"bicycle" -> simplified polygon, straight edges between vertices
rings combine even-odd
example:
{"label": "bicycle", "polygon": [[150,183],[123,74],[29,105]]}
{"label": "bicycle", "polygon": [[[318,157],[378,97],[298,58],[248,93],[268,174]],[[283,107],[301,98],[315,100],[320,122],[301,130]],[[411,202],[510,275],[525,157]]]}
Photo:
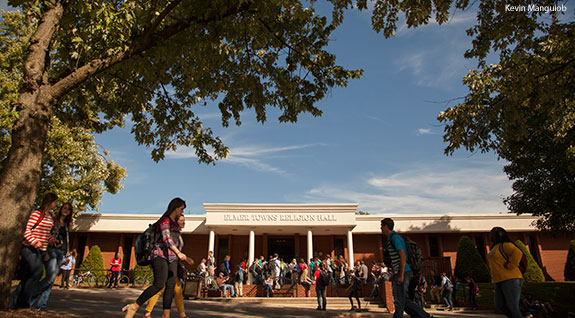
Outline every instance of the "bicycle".
{"label": "bicycle", "polygon": [[[110,270],[108,270],[106,275],[103,275],[98,277],[96,282],[98,287],[107,287],[110,283],[112,276],[113,272]],[[130,284],[130,280],[128,276],[127,275],[123,275],[121,271],[118,273],[118,277],[117,286],[120,287],[126,287]]]}
{"label": "bicycle", "polygon": [[144,272],[144,274],[142,275],[137,276],[134,280],[134,285],[137,286],[148,286],[152,283],[153,279],[153,274],[150,272]]}
{"label": "bicycle", "polygon": [[96,283],[96,279],[94,275],[89,271],[86,271],[86,272],[78,274],[74,274],[73,278],[70,284],[73,287],[79,287],[84,283],[88,285],[88,287],[93,287]]}

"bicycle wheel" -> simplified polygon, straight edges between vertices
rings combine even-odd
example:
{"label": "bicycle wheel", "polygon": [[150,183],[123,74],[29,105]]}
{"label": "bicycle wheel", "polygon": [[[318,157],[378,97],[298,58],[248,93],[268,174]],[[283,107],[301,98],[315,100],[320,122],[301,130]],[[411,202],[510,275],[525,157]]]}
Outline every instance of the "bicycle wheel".
{"label": "bicycle wheel", "polygon": [[84,282],[89,286],[87,287],[92,287],[96,286],[96,277],[93,275],[88,275],[84,280]]}
{"label": "bicycle wheel", "polygon": [[108,280],[106,275],[101,275],[96,278],[96,287],[106,287]]}
{"label": "bicycle wheel", "polygon": [[118,286],[122,287],[126,287],[130,284],[130,280],[128,276],[124,275],[121,275],[118,279]]}
{"label": "bicycle wheel", "polygon": [[70,287],[77,287],[79,284],[79,277],[76,275],[74,275],[74,276],[71,280],[69,284],[70,284]]}

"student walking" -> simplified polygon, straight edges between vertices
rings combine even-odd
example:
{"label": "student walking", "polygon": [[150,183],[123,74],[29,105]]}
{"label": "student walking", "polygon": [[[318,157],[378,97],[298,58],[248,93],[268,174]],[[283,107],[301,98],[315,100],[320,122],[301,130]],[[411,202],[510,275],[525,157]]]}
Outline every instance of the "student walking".
{"label": "student walking", "polygon": [[[361,290],[362,284],[361,278],[358,275],[356,271],[352,271],[350,280],[351,280],[350,286],[348,288],[349,292],[348,296],[351,306],[350,312],[351,311],[355,311],[360,312],[361,310],[361,305],[359,297],[359,291]],[[353,298],[355,298],[357,302],[357,307],[355,307],[353,302]]]}
{"label": "student walking", "polygon": [[36,291],[43,273],[43,262],[49,260],[49,254],[46,253],[48,248],[49,242],[55,242],[55,239],[51,236],[51,232],[53,225],[53,220],[49,212],[56,207],[58,196],[53,193],[48,193],[43,198],[40,208],[32,213],[27,222],[24,234],[24,240],[21,255],[22,261],[22,265],[25,269],[21,280],[14,293],[12,294],[9,308],[14,309],[23,308],[27,309],[31,307],[31,299]]}
{"label": "student walking", "polygon": [[477,309],[477,305],[475,299],[475,297],[479,291],[479,288],[476,282],[469,276],[465,279],[468,285],[469,293],[469,299],[472,310],[476,310]]}
{"label": "student walking", "polygon": [[180,242],[180,228],[176,222],[183,213],[186,206],[185,201],[179,198],[175,198],[170,202],[166,211],[158,221],[154,225],[155,232],[160,235],[161,239],[155,246],[152,252],[152,267],[154,278],[154,283],[143,292],[135,302],[125,306],[122,310],[125,314],[125,318],[132,318],[141,306],[149,299],[165,287],[163,298],[163,318],[169,318],[171,305],[174,294],[174,288],[176,283],[177,277],[178,260],[185,261],[191,261],[185,254],[181,252],[179,244]]}
{"label": "student walking", "polygon": [[75,266],[77,253],[75,249],[67,255],[63,261],[61,267],[60,266],[61,274],[61,281],[60,288],[70,289],[69,288],[69,279]]}
{"label": "student walking", "polygon": [[402,318],[404,311],[412,317],[418,317],[427,318],[431,316],[420,307],[413,303],[409,298],[408,293],[408,289],[412,275],[412,271],[409,265],[409,261],[406,244],[404,240],[400,235],[395,233],[393,220],[389,218],[384,218],[381,222],[381,230],[386,238],[384,247],[385,246],[390,255],[394,274],[392,285],[392,289],[394,298],[395,311],[393,317],[396,318]]}
{"label": "student walking", "polygon": [[[186,316],[184,307],[183,294],[183,289],[181,280],[186,277],[179,277],[176,280],[176,284],[174,287],[174,299],[178,313],[180,318],[185,318]],[[146,313],[144,314],[144,318],[150,318],[154,307],[162,293],[165,289],[165,287],[150,298],[146,307]],[[185,226],[185,218],[183,214],[177,219],[177,223],[180,229],[183,229]],[[182,238],[180,234],[180,248],[182,250],[184,243]],[[180,263],[179,266],[183,266]],[[180,271],[177,272],[180,273]]]}
{"label": "student walking", "polygon": [[453,295],[454,285],[445,272],[443,272],[441,278],[442,276],[441,290],[442,298],[444,302],[447,307],[448,312],[449,311],[453,310],[454,306],[453,301]]}
{"label": "student walking", "polygon": [[40,310],[43,311],[47,310],[47,303],[55,280],[60,271],[60,267],[65,256],[68,252],[69,248],[69,227],[72,220],[73,212],[73,207],[71,203],[64,203],[53,220],[53,226],[51,230],[51,235],[54,239],[49,245],[48,250],[46,251],[48,259],[44,258],[44,262],[45,276],[40,282],[31,300],[31,305]]}
{"label": "student walking", "polygon": [[488,257],[493,284],[495,282],[495,293],[494,298],[496,307],[502,311],[507,317],[518,318],[522,317],[519,306],[521,290],[523,283],[523,276],[518,267],[523,255],[521,250],[517,248],[504,229],[500,227],[495,227],[490,231],[491,250]]}

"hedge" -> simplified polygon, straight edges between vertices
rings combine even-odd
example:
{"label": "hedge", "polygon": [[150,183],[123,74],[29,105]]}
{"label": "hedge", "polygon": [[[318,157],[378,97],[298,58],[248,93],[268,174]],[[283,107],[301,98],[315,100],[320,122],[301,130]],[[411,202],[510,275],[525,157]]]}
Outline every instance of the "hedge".
{"label": "hedge", "polygon": [[467,236],[463,236],[459,241],[457,252],[456,264],[454,272],[455,276],[463,281],[468,276],[472,277],[477,282],[491,282],[491,277],[490,272],[471,238]]}
{"label": "hedge", "polygon": [[565,280],[570,281],[575,281],[575,240],[571,240],[573,241],[570,241],[569,249],[565,266],[564,271]]}
{"label": "hedge", "polygon": [[515,243],[518,248],[520,248],[526,257],[528,262],[526,271],[523,275],[525,282],[545,282],[545,277],[542,270],[532,256],[525,245],[521,240],[517,240]]}
{"label": "hedge", "polygon": [[92,270],[95,269],[104,269],[104,263],[102,255],[101,250],[97,244],[91,247],[89,252],[87,256],[83,261],[79,268],[81,273],[87,272],[85,270],[90,270],[92,274],[94,274],[96,277],[107,274],[105,270]]}

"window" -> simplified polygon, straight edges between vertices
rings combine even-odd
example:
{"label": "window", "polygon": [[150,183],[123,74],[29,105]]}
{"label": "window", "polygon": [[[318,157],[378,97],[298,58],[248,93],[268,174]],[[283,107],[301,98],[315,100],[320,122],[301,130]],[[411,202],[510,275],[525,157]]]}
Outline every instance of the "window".
{"label": "window", "polygon": [[440,252],[438,238],[434,236],[431,236],[428,238],[429,244],[430,257],[441,257]]}

